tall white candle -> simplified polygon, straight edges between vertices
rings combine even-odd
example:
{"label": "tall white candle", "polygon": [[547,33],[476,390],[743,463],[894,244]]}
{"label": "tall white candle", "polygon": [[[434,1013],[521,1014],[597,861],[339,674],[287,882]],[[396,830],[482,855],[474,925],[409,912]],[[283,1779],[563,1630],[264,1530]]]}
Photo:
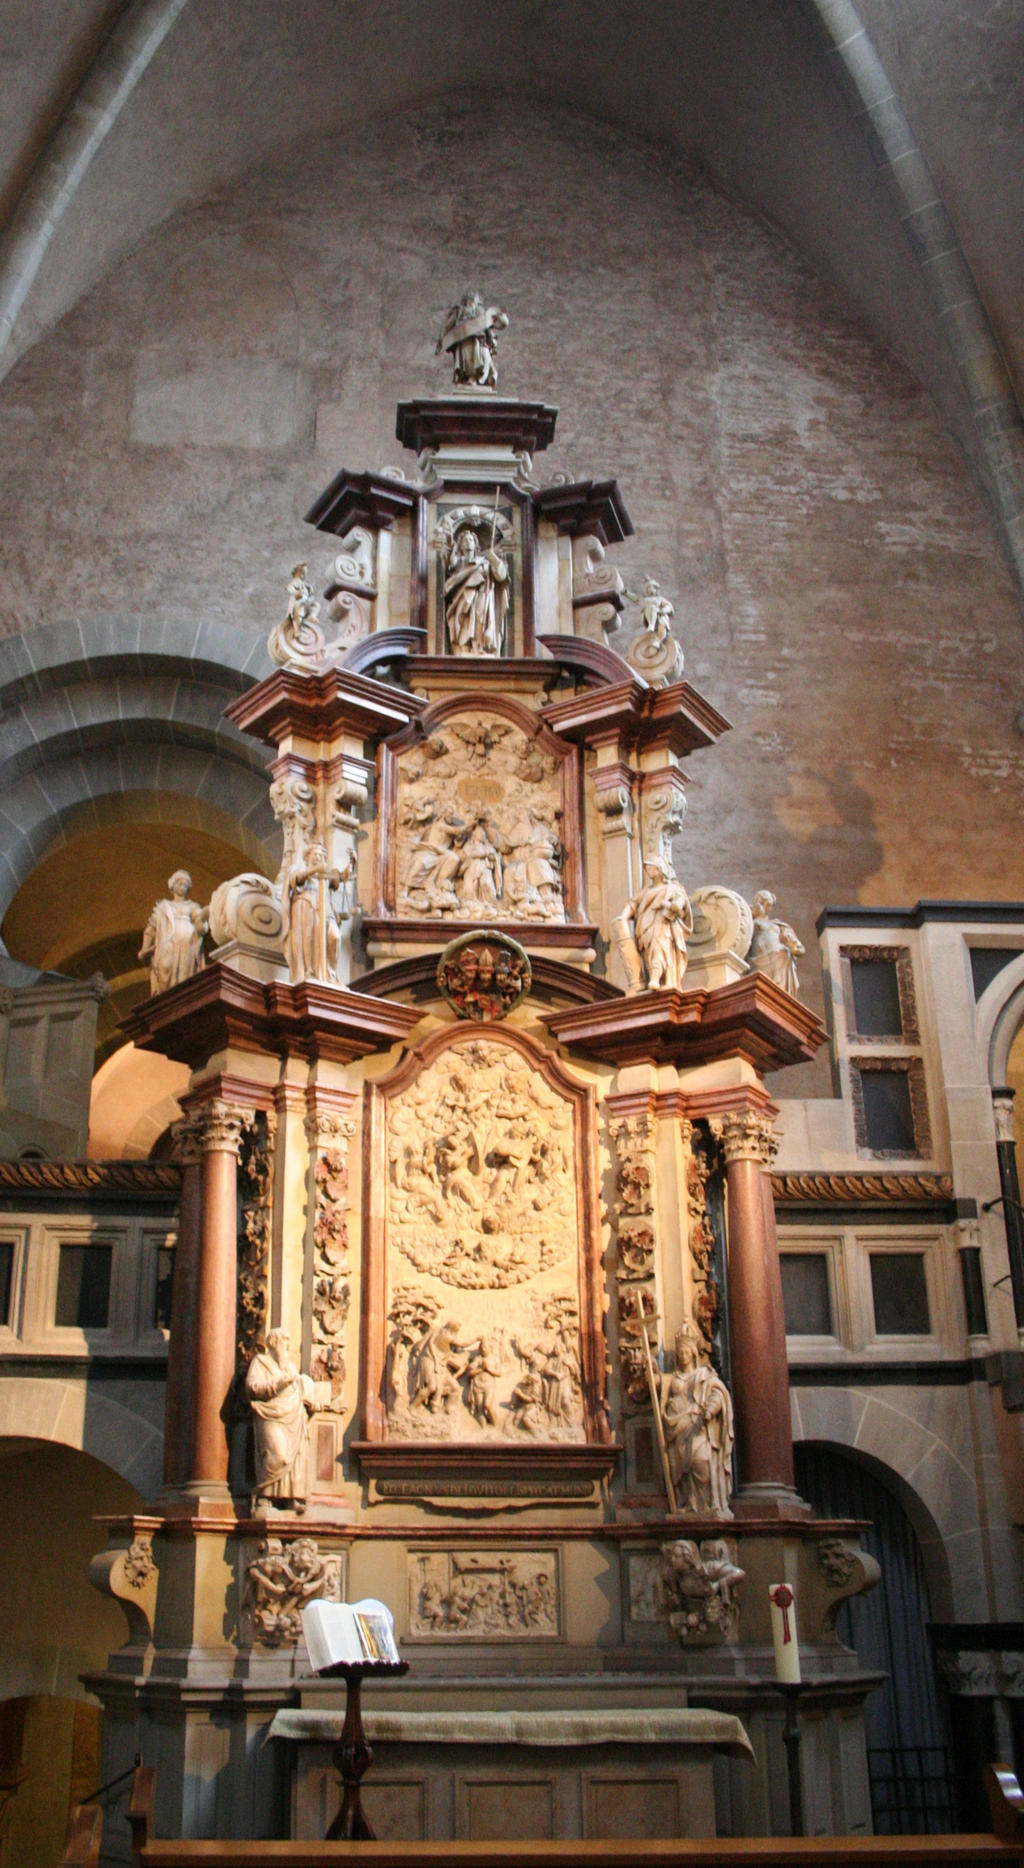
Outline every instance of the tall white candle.
{"label": "tall white candle", "polygon": [[777,1678],[780,1683],[798,1685],[801,1681],[801,1668],[797,1630],[795,1597],[792,1588],[786,1583],[769,1585],[769,1595],[772,1631]]}

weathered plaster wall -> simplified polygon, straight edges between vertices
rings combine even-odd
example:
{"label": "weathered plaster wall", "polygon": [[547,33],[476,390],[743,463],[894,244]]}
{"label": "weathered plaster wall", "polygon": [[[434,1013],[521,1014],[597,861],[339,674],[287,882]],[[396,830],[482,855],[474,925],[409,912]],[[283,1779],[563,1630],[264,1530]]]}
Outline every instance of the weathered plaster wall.
{"label": "weathered plaster wall", "polygon": [[[631,583],[650,569],[674,598],[691,680],[734,721],[734,733],[694,763],[690,819],[677,854],[684,881],[776,886],[781,909],[808,941],[823,903],[912,901],[926,895],[1020,897],[1024,892],[1024,745],[1014,726],[1023,688],[1018,607],[985,508],[929,401],[776,231],[688,169],[587,119],[510,105],[441,102],[407,117],[384,116],[351,139],[316,143],[289,163],[166,223],[21,361],[0,391],[0,442],[8,468],[2,511],[8,570],[0,617],[3,635],[77,619],[87,649],[103,618],[142,618],[141,637],[165,653],[187,652],[199,625],[213,626],[225,660],[264,673],[254,646],[280,611],[287,570],[307,552],[318,576],[331,556],[299,517],[336,468],[399,461],[392,411],[397,396],[444,391],[447,374],[431,359],[438,314],[467,283],[479,281],[512,315],[501,356],[501,390],[559,402],[559,442],[537,469],[619,477],[639,534],[615,555]],[[808,998],[820,1004],[820,986],[808,957]]]}

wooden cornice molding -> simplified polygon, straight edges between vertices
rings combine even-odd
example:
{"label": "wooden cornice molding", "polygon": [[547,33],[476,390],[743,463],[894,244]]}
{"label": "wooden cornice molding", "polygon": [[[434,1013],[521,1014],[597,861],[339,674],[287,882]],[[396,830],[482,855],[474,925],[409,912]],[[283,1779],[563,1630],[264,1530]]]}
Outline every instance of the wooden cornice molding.
{"label": "wooden cornice molding", "polygon": [[559,410],[543,403],[493,397],[452,396],[443,398],[419,398],[398,404],[395,434],[403,446],[415,452],[434,451],[446,445],[495,446],[511,452],[525,451],[531,455],[545,450],[553,440]]}
{"label": "wooden cornice molding", "polygon": [[605,1002],[542,1014],[542,1020],[554,1037],[571,1051],[614,1066],[647,1061],[690,1067],[732,1057],[742,1058],[762,1075],[794,1063],[810,1061],[826,1038],[825,1028],[817,1016],[763,975],[752,972],[740,980],[716,989],[648,991]]}
{"label": "wooden cornice molding", "polygon": [[596,536],[604,546],[621,542],[635,531],[617,481],[589,481],[546,487],[533,494],[533,504],[537,514],[555,525],[559,533],[573,537]]}
{"label": "wooden cornice molding", "polygon": [[128,1014],[121,1028],[136,1045],[199,1068],[211,1057],[230,1047],[280,1057],[293,1056],[347,1063],[404,1040],[422,1016],[417,1008],[311,981],[294,986],[280,981],[263,982],[216,961],[192,978],[142,1003]]}
{"label": "wooden cornice molding", "polygon": [[408,692],[344,668],[334,667],[314,675],[288,668],[281,668],[231,703],[224,715],[243,731],[275,747],[289,733],[314,742],[335,741],[346,728],[372,742],[390,735],[407,726],[425,708],[425,700]]}
{"label": "wooden cornice molding", "polygon": [[[641,751],[656,747],[680,757],[711,745],[730,728],[730,722],[685,681],[655,690],[630,669],[628,679],[584,688],[573,694],[552,699],[541,710],[544,719],[562,738],[590,743],[615,736]],[[552,657],[574,672],[584,665],[572,638],[548,635],[541,638]],[[599,673],[592,660],[585,673]]]}
{"label": "wooden cornice molding", "polygon": [[359,473],[343,469],[317,498],[305,516],[305,521],[320,531],[342,537],[355,526],[366,526],[372,531],[390,530],[397,519],[413,513],[425,490],[415,483],[370,471]]}

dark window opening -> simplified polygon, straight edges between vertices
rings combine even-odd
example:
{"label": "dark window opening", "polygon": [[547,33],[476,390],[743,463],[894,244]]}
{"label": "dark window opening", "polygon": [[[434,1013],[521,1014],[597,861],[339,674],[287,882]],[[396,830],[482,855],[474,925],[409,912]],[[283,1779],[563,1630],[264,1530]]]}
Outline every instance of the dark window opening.
{"label": "dark window opening", "polygon": [[786,1334],[791,1336],[806,1335],[831,1336],[834,1332],[829,1289],[827,1256],[823,1253],[786,1253],[780,1258]]}
{"label": "dark window opening", "polygon": [[871,1151],[912,1156],[918,1152],[911,1098],[909,1074],[906,1070],[861,1070],[860,1077],[863,1099],[866,1145]]}
{"label": "dark window opening", "polygon": [[152,1323],[154,1329],[169,1331],[171,1319],[175,1254],[173,1247],[160,1247],[157,1252],[156,1279]]}
{"label": "dark window opening", "polygon": [[924,1258],[923,1254],[902,1252],[898,1253],[871,1253],[869,1257],[876,1333],[880,1335],[929,1335],[931,1328]]}
{"label": "dark window opening", "polygon": [[850,969],[855,1031],[859,1037],[902,1037],[904,1033],[897,964],[891,959],[851,960]]}
{"label": "dark window opening", "polygon": [[106,1328],[108,1324],[111,1274],[111,1251],[109,1246],[97,1245],[75,1246],[60,1246],[55,1321],[58,1327],[75,1327],[85,1330]]}
{"label": "dark window opening", "polygon": [[15,1243],[9,1241],[0,1242],[0,1325],[10,1325]]}

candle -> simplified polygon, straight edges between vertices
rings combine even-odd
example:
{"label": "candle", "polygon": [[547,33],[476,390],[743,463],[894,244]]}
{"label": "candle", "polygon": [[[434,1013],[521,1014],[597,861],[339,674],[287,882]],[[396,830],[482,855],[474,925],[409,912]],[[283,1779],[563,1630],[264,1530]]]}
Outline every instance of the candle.
{"label": "candle", "polygon": [[769,1595],[772,1631],[777,1679],[782,1684],[800,1685],[801,1680],[800,1656],[797,1632],[794,1591],[787,1583],[769,1585]]}

